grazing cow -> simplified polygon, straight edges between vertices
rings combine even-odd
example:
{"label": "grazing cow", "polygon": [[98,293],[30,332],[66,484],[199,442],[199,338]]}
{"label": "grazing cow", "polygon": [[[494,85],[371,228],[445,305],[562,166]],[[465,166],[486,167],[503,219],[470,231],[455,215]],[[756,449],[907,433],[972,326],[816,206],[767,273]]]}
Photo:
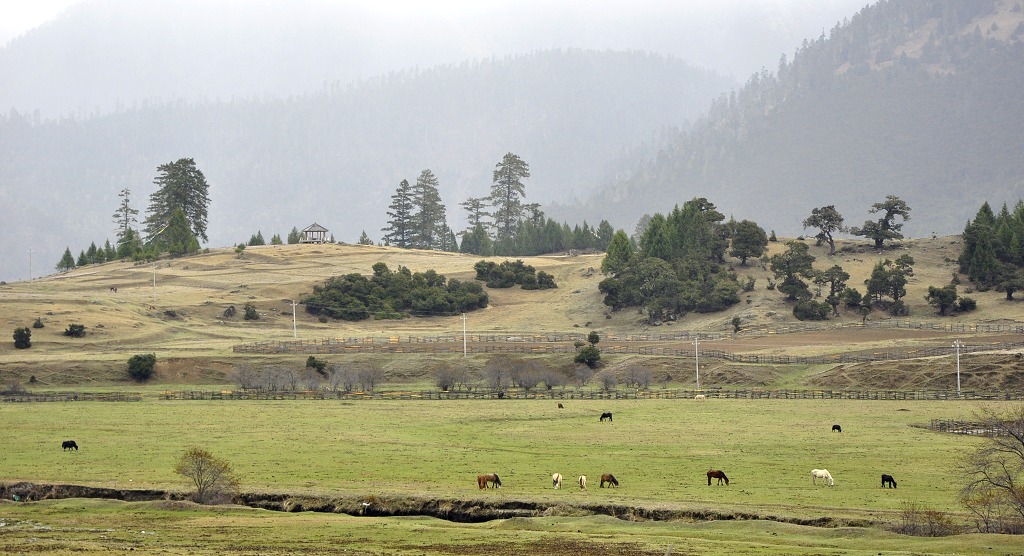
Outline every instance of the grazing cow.
{"label": "grazing cow", "polygon": [[478,484],[479,489],[484,489],[489,486],[493,486],[495,488],[500,488],[502,484],[497,474],[487,474],[483,475],[479,475],[477,478]]}
{"label": "grazing cow", "polygon": [[605,412],[601,414],[600,421],[602,422],[606,420],[610,421],[608,422],[613,422],[612,413],[610,412]]}
{"label": "grazing cow", "polygon": [[840,425],[838,424],[834,424],[832,427],[832,432],[837,432],[841,433],[842,431],[842,429]]}
{"label": "grazing cow", "polygon": [[558,409],[564,409],[564,407],[562,403],[558,403]]}
{"label": "grazing cow", "polygon": [[891,475],[887,474],[881,474],[881,485],[884,489],[888,484],[889,488],[897,489],[897,484],[895,480]]}
{"label": "grazing cow", "polygon": [[605,483],[609,483],[609,486],[613,486],[618,487],[619,483],[615,477],[611,474],[606,473],[601,476],[600,484],[600,488],[604,488]]}
{"label": "grazing cow", "polygon": [[812,480],[812,484],[816,484],[816,479],[823,479],[824,483],[831,487],[834,486],[834,480],[832,476],[827,469],[813,469],[811,472]]}
{"label": "grazing cow", "polygon": [[729,479],[723,471],[719,470],[709,469],[707,475],[708,486],[711,486],[713,477],[717,479],[717,484],[721,486],[724,480],[726,486],[730,485],[729,484]]}
{"label": "grazing cow", "polygon": [[587,478],[585,475],[581,475],[578,480],[579,485],[581,490],[586,490],[587,488]]}
{"label": "grazing cow", "polygon": [[561,474],[557,473],[556,473],[552,475],[552,481],[554,490],[555,489],[560,489],[561,483],[563,478]]}
{"label": "grazing cow", "polygon": [[74,440],[67,440],[62,442],[62,450],[67,451],[72,449],[76,451],[80,448]]}

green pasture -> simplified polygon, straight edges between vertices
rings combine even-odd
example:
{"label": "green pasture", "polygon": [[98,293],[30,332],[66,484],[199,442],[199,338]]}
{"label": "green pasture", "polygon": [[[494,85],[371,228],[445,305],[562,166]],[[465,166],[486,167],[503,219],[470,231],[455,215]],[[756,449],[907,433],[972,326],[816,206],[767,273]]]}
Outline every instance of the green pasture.
{"label": "green pasture", "polygon": [[[0,405],[0,480],[66,483],[123,488],[186,489],[186,483],[171,471],[183,448],[196,444],[231,462],[245,490],[295,494],[404,496],[615,504],[653,508],[709,509],[803,518],[831,517],[894,522],[907,502],[940,511],[961,512],[955,497],[962,483],[955,469],[962,455],[983,440],[935,432],[913,426],[937,418],[973,418],[980,410],[1004,407],[995,402],[856,401],[844,400],[654,400],[564,401],[564,410],[554,401],[160,401],[148,398],[141,402],[8,403]],[[879,528],[830,530],[764,522],[633,524],[599,516],[538,518],[462,526],[430,519],[371,519],[319,514],[290,515],[246,509],[165,508],[159,505],[88,501],[0,504],[0,520],[49,521],[71,530],[102,528],[91,521],[153,520],[187,537],[184,521],[208,523],[211,547],[252,522],[287,529],[312,521],[363,540],[369,553],[374,542],[396,542],[420,528],[440,538],[465,539],[465,547],[485,546],[505,535],[522,543],[563,541],[559,529],[580,542],[636,543],[659,554],[674,543],[678,553],[801,553],[769,546],[791,534],[845,538],[851,550],[885,544],[897,552],[909,543],[923,550],[949,541],[892,536]],[[503,489],[479,491],[474,477],[492,471],[502,476]],[[827,467],[836,479],[835,488],[811,485],[810,469]],[[725,470],[731,486],[707,486],[705,474],[709,466]],[[613,473],[622,484],[618,489],[597,487],[601,473]],[[880,473],[895,475],[899,489],[880,489]],[[550,476],[557,471],[565,477],[561,491],[552,490]],[[60,442],[74,438],[82,450],[63,453]],[[582,493],[574,483],[580,473],[589,476],[589,489]],[[704,545],[710,541],[736,544],[736,552]],[[598,422],[602,411],[614,412],[614,423]],[[764,546],[748,537],[751,530],[762,531]],[[993,537],[970,535],[956,538],[986,542]],[[411,542],[409,553],[431,553]],[[0,526],[0,540],[16,530]],[[843,433],[831,433],[832,423],[842,424]],[[493,548],[458,553],[496,553]],[[537,529],[535,537],[521,531]]]}

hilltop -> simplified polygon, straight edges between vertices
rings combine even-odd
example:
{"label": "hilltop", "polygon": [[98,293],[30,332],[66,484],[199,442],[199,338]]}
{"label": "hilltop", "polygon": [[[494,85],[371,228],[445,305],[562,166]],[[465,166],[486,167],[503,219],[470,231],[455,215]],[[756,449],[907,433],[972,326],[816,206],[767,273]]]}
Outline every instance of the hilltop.
{"label": "hilltop", "polygon": [[[226,384],[235,365],[302,365],[304,357],[234,353],[232,346],[268,340],[292,341],[292,303],[328,278],[354,272],[369,275],[373,264],[384,261],[393,271],[403,265],[416,273],[432,269],[450,278],[473,281],[476,256],[373,246],[335,245],[250,246],[239,259],[233,249],[212,249],[204,254],[150,264],[112,263],[86,266],[65,274],[0,285],[0,319],[10,332],[39,318],[46,328],[33,329],[31,349],[15,350],[10,339],[0,344],[0,383],[27,382],[36,375],[38,387],[123,383],[125,362],[133,354],[154,353],[158,356],[156,383]],[[781,293],[766,288],[769,274],[759,263],[732,264],[739,277],[754,277],[756,287],[728,312],[688,315],[674,323],[652,327],[634,310],[609,312],[599,291],[601,254],[557,255],[523,258],[526,263],[553,275],[559,287],[553,290],[489,289],[490,307],[467,314],[466,333],[520,338],[540,334],[580,337],[595,329],[603,338],[693,332],[723,337],[717,344],[704,343],[700,346],[738,353],[807,355],[949,345],[956,338],[972,343],[1018,341],[1005,335],[971,335],[912,330],[844,329],[838,333],[816,330],[801,333],[774,334],[798,324]],[[893,249],[878,253],[863,241],[840,241],[834,257],[808,239],[819,268],[839,264],[851,274],[850,285],[861,288],[876,261],[908,253],[917,261],[906,299],[912,313],[904,321],[925,324],[1019,324],[1019,306],[995,291],[968,293],[978,301],[977,312],[942,318],[924,299],[928,286],[942,286],[950,281],[960,247],[960,237],[905,240]],[[949,386],[949,372],[927,377],[906,371],[915,365],[903,363],[901,376],[891,374],[897,365],[755,366],[706,361],[708,377],[721,385],[906,388]],[[305,312],[301,304],[295,308],[297,338],[303,339],[461,336],[463,322],[458,315],[352,322],[322,322]],[[475,351],[467,360],[458,355],[401,355],[333,354],[326,357],[335,362],[378,361],[386,370],[390,381],[430,384],[430,366],[442,360],[480,370],[490,356]],[[620,369],[637,363],[648,367],[662,380],[686,381],[692,360],[611,354],[604,359],[610,368]],[[986,363],[989,385],[1000,368],[1019,372],[1019,361],[1006,355]],[[847,312],[820,327],[861,323],[861,315]],[[562,368],[570,365],[565,355],[536,356],[544,364]],[[75,339],[62,334],[71,323],[85,324],[86,337]],[[251,302],[261,315],[258,320],[244,321],[240,308]],[[744,332],[731,339],[732,318],[739,317]],[[692,349],[692,342],[677,340],[655,344]],[[869,324],[891,318],[875,309],[868,317]],[[1021,384],[1017,375],[998,378],[1001,384]],[[228,319],[223,312],[234,305],[239,314]],[[781,242],[769,245],[773,252],[784,248]],[[934,366],[919,371],[935,374]],[[600,347],[615,345],[609,338]]]}

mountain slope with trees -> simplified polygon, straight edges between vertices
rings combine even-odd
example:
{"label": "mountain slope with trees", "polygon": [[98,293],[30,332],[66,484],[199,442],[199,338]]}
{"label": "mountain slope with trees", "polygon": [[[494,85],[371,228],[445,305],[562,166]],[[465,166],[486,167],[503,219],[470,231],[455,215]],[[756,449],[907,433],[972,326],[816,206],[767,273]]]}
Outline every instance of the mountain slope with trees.
{"label": "mountain slope with trees", "polygon": [[593,218],[609,218],[618,226],[630,226],[655,205],[667,205],[698,195],[715,199],[722,212],[748,215],[769,229],[795,235],[812,207],[833,206],[851,222],[858,222],[873,199],[893,194],[905,199],[919,217],[905,226],[909,236],[957,233],[983,201],[1014,203],[1024,189],[1024,157],[1020,156],[1024,135],[1019,123],[1024,116],[1024,3],[1020,0],[884,0],[867,7],[814,40],[805,41],[790,58],[783,54],[776,69],[752,75],[743,87],[716,100],[707,115],[690,129],[680,132],[638,170],[571,209]]}

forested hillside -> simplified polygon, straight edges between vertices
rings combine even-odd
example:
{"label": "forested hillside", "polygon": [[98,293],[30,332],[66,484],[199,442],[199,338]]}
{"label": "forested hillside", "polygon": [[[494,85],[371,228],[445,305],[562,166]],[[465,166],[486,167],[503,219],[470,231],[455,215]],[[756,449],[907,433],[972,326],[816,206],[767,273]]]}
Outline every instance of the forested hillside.
{"label": "forested hillside", "polygon": [[641,216],[699,195],[713,201],[726,213],[753,219],[767,228],[795,235],[814,206],[835,205],[851,226],[864,220],[871,205],[891,194],[904,198],[914,211],[904,231],[911,235],[958,233],[982,202],[1014,204],[1024,193],[1024,131],[1020,126],[1024,113],[1024,3],[1020,0],[884,0],[868,7],[815,39],[803,42],[791,59],[783,54],[776,69],[753,75],[741,89],[718,98],[705,118],[680,133],[638,171],[583,202],[582,213],[630,227]]}
{"label": "forested hillside", "polygon": [[141,209],[152,191],[157,166],[185,157],[193,158],[210,183],[209,245],[220,246],[243,242],[259,229],[268,236],[317,222],[329,228],[336,239],[355,243],[363,230],[379,242],[390,195],[402,179],[414,179],[424,168],[433,170],[453,229],[463,229],[460,201],[489,194],[492,170],[506,152],[515,152],[529,164],[533,175],[526,184],[527,201],[546,203],[592,187],[618,168],[628,168],[626,152],[654,139],[658,132],[696,118],[731,81],[671,58],[635,52],[572,51],[554,51],[397,73],[353,85],[330,85],[318,92],[295,98],[201,103],[171,102],[154,104],[97,117],[41,121],[14,111],[0,118],[0,174],[3,178],[0,218],[4,222],[0,253],[0,279],[28,278],[28,248],[35,253],[35,276],[51,272],[66,246],[76,252],[116,231],[112,216],[121,190],[128,188]]}

